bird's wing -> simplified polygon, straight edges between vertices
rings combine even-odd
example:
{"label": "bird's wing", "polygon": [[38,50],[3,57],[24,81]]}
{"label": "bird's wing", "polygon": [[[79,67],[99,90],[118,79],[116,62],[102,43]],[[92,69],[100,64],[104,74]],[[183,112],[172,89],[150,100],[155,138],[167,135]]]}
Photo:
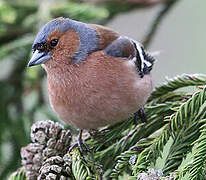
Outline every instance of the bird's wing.
{"label": "bird's wing", "polygon": [[90,24],[91,27],[94,28],[97,33],[98,37],[98,50],[105,50],[106,53],[111,56],[116,57],[129,57],[133,56],[134,57],[136,53],[135,52],[135,47],[133,43],[137,43],[134,40],[130,39],[127,37],[123,37],[121,36],[116,32],[106,27],[99,25],[94,24]]}
{"label": "bird's wing", "polygon": [[104,49],[107,55],[114,57],[119,57],[126,58],[132,60],[134,60],[134,62],[137,68],[138,72],[140,72],[140,76],[144,77],[143,76],[142,69],[142,62],[140,54],[139,54],[137,49],[135,49],[136,45],[135,46],[135,42],[130,39],[126,37],[119,37],[119,38],[115,40]]}
{"label": "bird's wing", "polygon": [[90,24],[96,31],[98,35],[98,50],[104,50],[105,53],[110,56],[115,57],[126,58],[132,60],[133,60],[136,65],[137,69],[140,73],[145,74],[149,73],[152,68],[154,60],[154,58],[149,55],[144,49],[142,45],[136,41],[127,37],[121,36],[116,32],[106,27],[100,25]]}
{"label": "bird's wing", "polygon": [[98,39],[98,49],[101,50],[105,49],[105,48],[115,40],[119,38],[121,36],[118,33],[109,28],[99,25],[94,24],[90,24],[91,27],[94,28],[97,33]]}
{"label": "bird's wing", "polygon": [[116,32],[106,27],[99,25],[94,24],[90,24],[91,27],[94,28],[97,33],[98,37],[98,50],[105,50],[108,55],[115,57],[128,57],[132,55],[134,56],[135,54],[135,48],[133,44],[134,41],[126,37],[122,37]]}
{"label": "bird's wing", "polygon": [[119,57],[132,58],[136,56],[136,50],[134,45],[134,41],[133,41],[130,39],[126,37],[119,37],[119,38],[115,40],[108,45],[104,50],[105,51],[107,55],[114,57]]}
{"label": "bird's wing", "polygon": [[145,76],[144,75],[144,74],[148,74],[151,70],[153,65],[154,59],[154,58],[147,53],[144,49],[142,45],[136,41],[131,39],[127,37],[119,37],[119,38],[115,40],[104,49],[105,53],[110,56],[115,57],[120,57],[129,59],[134,61],[134,62],[141,77]]}

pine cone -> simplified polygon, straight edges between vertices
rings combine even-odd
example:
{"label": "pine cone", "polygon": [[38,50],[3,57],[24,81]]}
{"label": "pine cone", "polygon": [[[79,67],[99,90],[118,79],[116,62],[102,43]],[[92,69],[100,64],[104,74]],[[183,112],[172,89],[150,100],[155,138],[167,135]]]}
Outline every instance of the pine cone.
{"label": "pine cone", "polygon": [[36,180],[37,176],[38,176],[38,172],[41,166],[42,158],[42,154],[44,146],[37,143],[31,143],[21,149],[22,166],[25,167],[26,175],[26,176],[28,179],[29,180]]}
{"label": "pine cone", "polygon": [[[36,180],[40,173],[44,175],[43,170],[52,160],[52,164],[57,165],[62,168],[62,166],[64,170],[67,166],[63,165],[67,163],[63,159],[64,156],[67,152],[70,146],[71,139],[71,134],[69,130],[65,130],[63,126],[59,123],[55,123],[49,120],[45,121],[40,121],[35,123],[31,128],[31,137],[32,143],[21,149],[22,164],[24,167],[26,172],[26,176],[28,180]],[[48,177],[51,177],[48,179],[55,179],[55,176],[54,176],[50,173]],[[59,169],[58,171],[59,168],[55,169],[56,166],[52,166],[48,168],[53,168],[59,173]],[[58,163],[60,159],[62,159],[62,163]],[[42,169],[41,171],[39,170]]]}
{"label": "pine cone", "polygon": [[55,156],[51,157],[44,162],[40,170],[40,174],[37,179],[40,180],[66,180],[68,176],[69,177],[72,177],[72,171],[70,167],[71,167],[71,158],[68,152],[63,158],[59,156]]}

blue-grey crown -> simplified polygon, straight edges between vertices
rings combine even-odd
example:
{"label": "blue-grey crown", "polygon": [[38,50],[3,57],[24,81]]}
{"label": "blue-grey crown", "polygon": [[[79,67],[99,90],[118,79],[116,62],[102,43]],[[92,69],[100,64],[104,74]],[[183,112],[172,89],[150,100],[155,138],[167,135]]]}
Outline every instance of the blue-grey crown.
{"label": "blue-grey crown", "polygon": [[33,48],[37,43],[44,43],[46,42],[49,35],[50,34],[54,31],[56,30],[62,32],[64,32],[70,29],[71,29],[77,32],[79,36],[80,40],[80,45],[78,50],[74,54],[72,57],[72,58],[76,64],[80,63],[81,62],[85,59],[87,58],[88,54],[94,51],[98,50],[98,36],[96,31],[92,28],[86,24],[84,23],[69,19],[70,18],[58,18],[49,22],[41,28],[33,44]]}

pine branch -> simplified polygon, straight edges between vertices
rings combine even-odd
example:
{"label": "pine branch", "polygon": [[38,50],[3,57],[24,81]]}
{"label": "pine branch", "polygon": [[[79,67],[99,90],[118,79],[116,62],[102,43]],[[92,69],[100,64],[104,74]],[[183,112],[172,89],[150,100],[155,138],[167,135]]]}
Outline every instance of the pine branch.
{"label": "pine branch", "polygon": [[85,157],[83,157],[80,153],[78,149],[75,149],[72,153],[72,172],[75,179],[83,179],[87,180],[92,179],[100,180],[101,179],[103,175],[103,171],[101,170],[101,166],[100,166],[92,160],[86,159],[85,161]]}
{"label": "pine branch", "polygon": [[172,134],[173,134],[174,140],[173,144],[170,149],[169,154],[164,167],[162,171],[166,174],[172,171],[176,170],[181,163],[183,159],[190,150],[191,152],[192,146],[192,142],[193,142],[198,138],[200,134],[199,128],[200,124],[196,120],[201,119],[206,117],[205,108],[204,104],[206,100],[206,88],[204,88],[204,89],[200,91],[195,93],[186,103],[182,104],[178,111],[173,115],[170,122]]}
{"label": "pine branch", "polygon": [[196,118],[194,117],[197,116],[200,111],[203,104],[205,103],[206,99],[206,88],[204,88],[204,89],[193,94],[193,96],[186,102],[182,104],[177,112],[170,117],[171,123],[171,128],[172,132],[178,131],[182,126],[187,124]]}
{"label": "pine branch", "polygon": [[[164,116],[171,115],[172,111],[171,108],[175,106],[175,103],[171,105],[172,104],[158,104],[155,106],[150,106],[145,108],[146,112],[148,115],[148,123],[144,124],[140,124],[130,131],[130,133],[125,135],[124,137],[114,144],[103,150],[95,153],[96,159],[102,164],[104,164],[104,169],[106,168],[107,169],[113,167],[116,167],[116,171],[115,168],[114,169],[114,171],[111,176],[116,176],[119,171],[118,169],[124,168],[126,166],[127,162],[124,161],[125,166],[121,165],[121,162],[118,166],[117,164],[119,163],[113,164],[116,162],[112,160],[114,159],[121,154],[121,153],[126,155],[130,154],[130,149],[129,152],[127,150],[132,146],[137,146],[139,145],[138,141],[144,141],[144,138],[146,138],[152,134],[157,130],[161,128],[164,124]],[[118,134],[118,131],[113,130],[113,133]],[[111,157],[112,158],[107,158],[107,157]]]}
{"label": "pine branch", "polygon": [[115,162],[116,160],[116,165],[114,167],[110,176],[112,178],[117,178],[128,166],[136,164],[135,163],[139,153],[141,152],[146,148],[152,144],[154,139],[152,138],[144,138],[146,139],[142,139],[135,144],[137,145],[135,145],[128,150],[122,153],[118,156],[117,155]]}
{"label": "pine branch", "polygon": [[[167,104],[163,105],[156,104],[158,105],[151,107],[147,107],[145,108],[146,112],[148,115],[148,123],[144,124],[140,124],[137,126],[135,128],[133,124],[133,128],[129,133],[127,129],[127,131],[123,128],[126,133],[125,134],[121,139],[116,139],[117,142],[105,147],[106,148],[102,150],[95,153],[95,156],[97,160],[101,162],[101,164],[104,164],[104,168],[108,169],[114,166],[114,161],[111,159],[115,159],[115,157],[119,155],[123,152],[128,150],[130,147],[135,145],[137,141],[138,141],[143,138],[146,138],[162,127],[164,124],[164,116],[170,115],[174,112],[170,109],[175,106],[174,105],[174,104],[170,106],[170,105]],[[121,131],[119,131],[119,128],[114,128],[112,132],[111,136],[116,136],[118,133],[120,137],[121,135]],[[104,137],[110,137],[106,135],[105,135]],[[129,121],[129,122],[131,126],[131,121]],[[107,157],[112,157],[108,159]],[[98,141],[98,138],[95,139]],[[156,112],[156,114],[153,113]],[[130,136],[129,138],[127,137]]]}
{"label": "pine branch", "polygon": [[179,171],[177,171],[177,179],[183,178],[186,174],[187,173],[189,174],[188,179],[194,180],[199,179],[204,179],[205,173],[205,166],[206,160],[205,162],[206,152],[206,119],[201,119],[200,121],[199,119],[199,124],[201,124],[200,131],[201,133],[197,140],[192,143],[192,145],[195,145],[192,153],[192,157],[190,162],[186,165]]}
{"label": "pine branch", "polygon": [[9,176],[9,180],[26,180],[26,177],[24,168],[19,168],[16,172],[12,173],[10,177]]}
{"label": "pine branch", "polygon": [[170,173],[170,172],[174,172],[181,164],[184,158],[186,158],[187,154],[192,151],[192,147],[194,146],[190,145],[198,138],[200,134],[199,129],[199,124],[195,122],[189,125],[186,125],[187,128],[182,128],[178,134],[178,135],[174,140],[174,141],[169,150],[169,153],[166,159],[165,165],[164,165],[163,169],[163,173],[166,175]]}
{"label": "pine branch", "polygon": [[[178,129],[176,128],[178,127],[171,129],[172,131],[171,133],[170,130],[171,126],[177,123],[178,124],[176,121],[176,119],[172,119],[171,122],[170,126],[166,125],[165,130],[164,132],[163,130],[162,136],[160,139],[160,141],[157,141],[157,144],[154,143],[153,149],[150,147],[146,149],[139,155],[136,163],[134,167],[134,174],[137,174],[141,172],[145,172],[147,170],[151,163],[152,159],[153,159],[153,163],[160,155],[161,150],[162,151],[164,146],[169,139],[170,135],[175,133],[173,132]],[[196,104],[197,105],[201,105],[203,104],[205,100],[204,96],[205,92],[203,89],[201,93],[196,93],[199,95],[198,98],[195,95],[191,98],[179,108],[179,111],[176,111],[178,112],[173,114],[174,117],[176,113],[178,117],[183,114],[182,111],[185,110],[184,112],[190,113],[195,115],[194,112],[195,111],[187,111],[189,110],[188,107],[190,107],[191,103],[192,102]],[[193,128],[187,129],[189,135],[185,137],[185,142],[189,141],[187,140],[190,139],[191,141],[191,134],[193,138],[194,133],[197,137],[198,135],[198,129],[195,123]],[[197,112],[200,108],[200,106],[199,106],[196,108]],[[184,104],[187,108],[188,109],[183,108]],[[158,152],[160,153],[156,153],[156,157],[154,154],[154,152]],[[183,147],[183,146],[179,149],[181,150]],[[187,118],[187,116],[183,116],[186,118]],[[158,147],[162,147],[163,148],[158,148]],[[162,145],[162,146],[159,145],[163,144]],[[176,165],[178,164],[179,165],[177,162]],[[182,158],[185,156],[181,157]]]}
{"label": "pine branch", "polygon": [[161,153],[163,150],[164,146],[168,141],[170,137],[170,133],[168,130],[168,125],[165,125],[160,135],[154,139],[152,144],[139,154],[139,155],[136,162],[133,166],[133,172],[134,176],[137,176],[139,173],[146,172],[151,164],[151,163],[155,163],[158,157],[161,157]]}
{"label": "pine branch", "polygon": [[[125,121],[108,127],[104,128],[101,130],[94,133],[92,136],[92,133],[90,137],[87,141],[88,145],[91,144],[93,147],[94,151],[100,151],[110,146],[115,143],[115,142],[119,140],[124,136],[125,132],[126,131],[131,128],[132,123],[133,119],[131,118],[132,119],[128,119],[128,121]],[[117,132],[119,133],[116,133]]]}
{"label": "pine branch", "polygon": [[[164,117],[170,115],[175,112],[171,108],[179,107],[180,103],[172,102],[173,101],[172,97],[174,97],[174,100],[176,100],[178,96],[180,98],[178,93],[169,97],[169,98],[171,102],[168,101],[167,103],[156,104],[152,106],[146,106],[145,110],[148,118],[148,123],[146,124],[141,124],[135,128],[132,126],[135,129],[132,129],[129,136],[130,136],[127,140],[125,144],[123,144],[128,133],[124,134],[126,135],[124,138],[123,136],[121,140],[115,139],[119,141],[118,142],[101,151],[96,152],[96,159],[102,163],[106,169],[110,167],[111,168],[112,163],[114,168],[115,165],[113,160],[112,162],[112,159],[128,150],[129,147],[134,146],[136,142],[142,138],[148,137],[150,135],[163,126],[165,122],[163,121]],[[117,134],[123,134],[119,130],[121,129],[116,129],[114,128],[109,136],[107,134],[103,137],[111,137]],[[124,131],[129,132],[124,129],[124,125],[123,127]],[[111,159],[106,158],[111,156]],[[98,140],[98,138],[95,139]]]}
{"label": "pine branch", "polygon": [[180,88],[191,86],[204,86],[206,83],[206,75],[202,74],[182,74],[184,75],[177,76],[171,79],[168,79],[166,83],[165,83],[159,87],[156,88],[152,93],[150,100],[154,98],[156,98],[164,94],[166,94],[172,91],[176,90]]}

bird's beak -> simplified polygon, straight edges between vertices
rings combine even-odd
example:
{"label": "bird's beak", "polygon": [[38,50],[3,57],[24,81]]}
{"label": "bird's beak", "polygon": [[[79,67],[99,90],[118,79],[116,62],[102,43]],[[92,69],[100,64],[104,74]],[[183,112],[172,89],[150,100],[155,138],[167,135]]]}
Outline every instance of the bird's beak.
{"label": "bird's beak", "polygon": [[28,65],[28,67],[34,66],[42,63],[50,59],[51,57],[51,55],[46,52],[39,52],[37,49],[32,56],[32,57],[29,62]]}

